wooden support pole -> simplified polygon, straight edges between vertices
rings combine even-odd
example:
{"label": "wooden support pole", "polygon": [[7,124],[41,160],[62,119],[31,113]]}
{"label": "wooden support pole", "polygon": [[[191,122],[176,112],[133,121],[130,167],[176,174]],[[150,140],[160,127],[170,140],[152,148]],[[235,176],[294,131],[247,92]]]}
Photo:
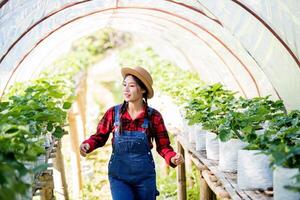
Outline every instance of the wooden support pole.
{"label": "wooden support pole", "polygon": [[188,151],[184,151],[185,161],[185,163],[187,174],[191,174],[192,172],[192,164],[191,155]]}
{"label": "wooden support pole", "polygon": [[[177,171],[178,191],[178,200],[185,200],[187,199],[186,184],[186,179],[185,162],[184,164],[177,166]],[[182,154],[184,157],[184,150],[179,141],[177,141],[177,149],[178,153]]]}
{"label": "wooden support pole", "polygon": [[78,110],[76,101],[73,105],[74,108],[70,111],[68,117],[69,117],[70,131],[71,146],[72,152],[71,158],[72,168],[73,174],[72,172],[73,183],[74,199],[79,199],[81,195],[81,192],[83,187],[81,171],[80,157],[79,146],[78,130],[78,126],[79,120],[75,119],[77,118],[76,114],[78,115],[76,111]]}
{"label": "wooden support pole", "polygon": [[204,178],[201,175],[200,182],[200,200],[211,200],[215,197],[213,197],[213,193],[212,191],[209,187]]}
{"label": "wooden support pole", "polygon": [[80,82],[78,87],[77,88],[77,96],[76,100],[78,104],[78,107],[82,122],[83,128],[83,136],[85,139],[86,135],[86,121],[87,123],[86,116],[86,105],[87,87],[87,73],[86,71],[82,78]]}
{"label": "wooden support pole", "polygon": [[68,186],[67,186],[65,170],[64,164],[63,157],[61,150],[61,141],[60,139],[57,143],[56,152],[56,156],[54,160],[54,166],[60,173],[60,182],[62,183],[58,184],[62,186],[62,188],[58,188],[59,190],[62,189],[63,191],[64,199],[67,200],[69,199],[68,190]]}

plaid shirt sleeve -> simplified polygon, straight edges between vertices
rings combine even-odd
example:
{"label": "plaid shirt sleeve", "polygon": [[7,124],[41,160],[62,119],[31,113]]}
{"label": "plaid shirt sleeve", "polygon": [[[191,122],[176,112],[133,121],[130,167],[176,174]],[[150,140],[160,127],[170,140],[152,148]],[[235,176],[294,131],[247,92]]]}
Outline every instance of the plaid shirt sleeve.
{"label": "plaid shirt sleeve", "polygon": [[153,132],[156,144],[156,149],[159,154],[166,160],[166,163],[172,167],[176,167],[175,166],[172,162],[171,164],[171,158],[176,155],[176,154],[170,144],[170,142],[167,130],[165,126],[164,121],[161,114],[158,111],[154,110],[151,118],[152,120]]}
{"label": "plaid shirt sleeve", "polygon": [[114,109],[113,107],[109,109],[108,109],[98,124],[96,133],[93,135],[92,135],[86,140],[82,143],[88,143],[90,146],[90,148],[88,152],[87,153],[91,152],[96,148],[104,146],[107,141],[109,137],[110,131],[111,133],[113,129]]}

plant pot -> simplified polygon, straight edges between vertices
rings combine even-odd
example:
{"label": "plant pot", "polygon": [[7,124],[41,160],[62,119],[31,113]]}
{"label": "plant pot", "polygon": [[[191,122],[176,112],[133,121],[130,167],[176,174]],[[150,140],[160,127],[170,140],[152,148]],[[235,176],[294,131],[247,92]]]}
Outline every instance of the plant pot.
{"label": "plant pot", "polygon": [[189,143],[196,144],[196,138],[195,129],[195,125],[191,126],[188,125],[188,129],[189,133],[188,131],[189,135],[188,133],[189,137]]}
{"label": "plant pot", "polygon": [[38,155],[36,162],[36,166],[44,164],[46,164],[47,160],[46,161],[46,156],[47,155],[43,154],[39,156]]}
{"label": "plant pot", "polygon": [[270,167],[270,162],[268,156],[265,155],[260,153],[262,151],[258,150],[239,150],[238,153],[237,179],[237,181],[239,188],[244,189],[266,189],[272,187],[272,182],[273,176],[272,171]]}
{"label": "plant pot", "polygon": [[274,187],[274,200],[296,200],[300,199],[300,192],[291,191],[291,190],[284,188],[287,185],[296,186],[300,187],[299,182],[297,185],[296,182],[296,178],[291,178],[294,176],[298,174],[299,173],[299,169],[297,168],[286,168],[277,166],[274,171],[273,173],[274,177],[273,181]]}
{"label": "plant pot", "polygon": [[230,139],[230,140],[225,142],[219,141],[219,170],[226,172],[236,172],[237,170],[237,165],[238,151],[245,147],[246,145],[247,144],[239,139]]}
{"label": "plant pot", "polygon": [[205,150],[206,146],[206,141],[205,143],[206,137],[206,131],[204,130],[203,129],[201,124],[196,124],[198,125],[194,125],[194,132],[196,139],[196,151],[198,151]]}
{"label": "plant pot", "polygon": [[184,131],[183,131],[188,137],[189,144],[190,143],[196,144],[194,143],[196,143],[196,139],[195,135],[194,126],[192,126],[188,125],[188,120],[184,119],[183,120],[183,127]]}
{"label": "plant pot", "polygon": [[188,121],[184,118],[182,118],[182,124],[183,132],[186,136],[187,135],[188,138],[189,130]]}
{"label": "plant pot", "polygon": [[219,159],[219,142],[215,133],[208,131],[206,133],[206,151],[207,157],[208,159],[217,160]]}

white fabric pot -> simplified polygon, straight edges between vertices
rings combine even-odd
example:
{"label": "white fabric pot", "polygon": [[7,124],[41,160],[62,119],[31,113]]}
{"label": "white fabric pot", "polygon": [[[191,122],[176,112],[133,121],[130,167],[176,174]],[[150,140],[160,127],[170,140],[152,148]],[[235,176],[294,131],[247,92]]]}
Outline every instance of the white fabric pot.
{"label": "white fabric pot", "polygon": [[206,134],[206,151],[207,157],[208,159],[217,160],[219,159],[219,142],[216,134],[209,131],[207,131]]}
{"label": "white fabric pot", "polygon": [[188,134],[189,136],[189,132],[188,121],[184,118],[182,118],[183,132],[185,136],[186,134],[186,137],[189,137]]}
{"label": "white fabric pot", "polygon": [[181,128],[183,128],[183,132],[186,133],[188,133],[188,123],[186,119],[184,118],[182,118],[182,123],[183,127]]}
{"label": "white fabric pot", "polygon": [[203,129],[201,124],[198,124],[194,126],[194,130],[196,139],[196,151],[198,151],[205,150],[206,146],[205,144],[207,143],[205,143],[206,137],[206,131],[204,130]]}
{"label": "white fabric pot", "polygon": [[195,132],[194,128],[195,130],[195,125],[189,126],[188,124],[188,128],[189,134],[188,133],[189,137],[189,142],[193,144],[197,143],[196,142],[196,136]]}
{"label": "white fabric pot", "polygon": [[266,189],[272,187],[272,180],[273,176],[271,168],[269,167],[270,163],[268,156],[262,154],[261,155],[259,150],[239,150],[238,153],[237,180],[238,186],[242,189]]}
{"label": "white fabric pot", "polygon": [[219,170],[226,172],[236,172],[237,170],[237,165],[238,151],[246,146],[246,143],[238,139],[230,139],[230,140],[225,142],[219,141]]}
{"label": "white fabric pot", "polygon": [[[273,173],[274,177],[273,183],[274,185],[274,200],[299,200],[300,198],[300,192],[296,192],[289,190],[283,187],[287,185],[296,186],[296,182],[296,178],[291,178],[294,176],[298,174],[299,173],[299,169],[295,168],[290,168],[276,167]],[[299,185],[299,184],[297,185],[298,187]]]}
{"label": "white fabric pot", "polygon": [[196,139],[194,131],[194,127],[193,126],[189,126],[188,124],[188,120],[184,118],[182,119],[183,125],[183,131],[185,135],[187,135],[188,140],[189,142],[194,144],[196,143],[195,141]]}

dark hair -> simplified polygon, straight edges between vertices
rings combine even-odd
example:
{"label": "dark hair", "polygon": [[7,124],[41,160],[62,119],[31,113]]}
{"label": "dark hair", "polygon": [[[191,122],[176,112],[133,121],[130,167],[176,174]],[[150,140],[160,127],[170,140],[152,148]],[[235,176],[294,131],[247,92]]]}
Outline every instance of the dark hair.
{"label": "dark hair", "polygon": [[[147,99],[148,91],[145,85],[140,79],[135,76],[131,74],[127,74],[124,78],[123,80],[130,75],[132,76],[134,80],[141,88],[147,92],[143,93],[143,98],[146,105],[146,109],[145,118],[147,118],[149,121],[149,127],[147,131],[148,131],[148,134],[152,134],[152,125],[151,120],[149,115],[148,117],[148,104]],[[126,102],[125,99],[121,107],[121,109],[119,115],[120,120],[119,129],[119,134],[122,134],[122,122],[121,118],[122,116],[126,111],[128,106],[128,102]]]}

